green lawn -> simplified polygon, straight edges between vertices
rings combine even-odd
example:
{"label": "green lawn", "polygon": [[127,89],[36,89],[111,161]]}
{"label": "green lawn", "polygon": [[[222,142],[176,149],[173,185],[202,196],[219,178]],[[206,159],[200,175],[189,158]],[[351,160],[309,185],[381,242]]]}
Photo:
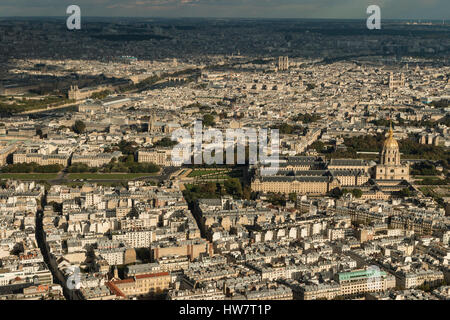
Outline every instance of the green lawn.
{"label": "green lawn", "polygon": [[229,169],[221,170],[213,169],[209,170],[205,169],[195,169],[187,176],[190,177],[194,178],[197,180],[205,180],[203,181],[212,180],[222,179],[237,178],[241,178],[243,175],[242,169]]}
{"label": "green lawn", "polygon": [[241,170],[239,168],[238,170],[232,169],[195,169],[189,173],[187,177],[200,177],[205,176],[207,175],[212,177],[221,176],[230,176],[234,175],[241,176],[242,174]]}
{"label": "green lawn", "polygon": [[153,176],[157,174],[153,173],[71,173],[66,177],[70,180],[80,179],[89,180],[130,180],[141,177]]}
{"label": "green lawn", "polygon": [[214,169],[209,170],[199,169],[195,169],[189,173],[187,177],[197,177],[209,174],[211,174],[219,172],[218,170]]}
{"label": "green lawn", "polygon": [[441,178],[437,175],[432,176],[428,175],[413,175],[413,178],[419,179],[428,178],[435,179],[439,179]]}
{"label": "green lawn", "polygon": [[29,180],[51,180],[56,178],[57,177],[57,173],[0,173],[0,179],[8,179]]}
{"label": "green lawn", "polygon": [[12,98],[11,104],[4,102],[0,103],[0,106],[4,111],[13,113],[22,112],[39,109],[45,108],[49,106],[58,106],[72,101],[66,98],[58,96],[42,96],[42,99],[27,99],[26,97],[20,98]]}

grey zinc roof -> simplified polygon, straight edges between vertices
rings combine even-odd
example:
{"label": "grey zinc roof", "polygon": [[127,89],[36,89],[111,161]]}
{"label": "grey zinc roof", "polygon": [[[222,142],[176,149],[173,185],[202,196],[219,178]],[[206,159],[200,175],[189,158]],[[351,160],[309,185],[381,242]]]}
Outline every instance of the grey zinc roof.
{"label": "grey zinc roof", "polygon": [[357,159],[331,159],[329,165],[340,166],[361,166],[369,164],[366,162],[368,161]]}
{"label": "grey zinc roof", "polygon": [[260,178],[261,182],[292,182],[296,181],[303,182],[328,182],[330,177],[326,176],[308,176],[310,177],[302,176],[269,176],[267,177],[262,177]]}

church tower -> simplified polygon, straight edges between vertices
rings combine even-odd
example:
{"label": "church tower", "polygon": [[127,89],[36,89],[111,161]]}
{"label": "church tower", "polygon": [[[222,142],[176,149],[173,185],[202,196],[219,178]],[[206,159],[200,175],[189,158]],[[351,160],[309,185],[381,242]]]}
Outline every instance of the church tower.
{"label": "church tower", "polygon": [[390,91],[396,91],[405,87],[406,79],[404,74],[402,73],[400,76],[400,78],[395,78],[393,72],[391,72],[389,78],[389,87]]}
{"label": "church tower", "polygon": [[78,100],[82,99],[80,91],[77,85],[72,86],[71,84],[69,91],[68,92],[68,98],[72,100]]}
{"label": "church tower", "polygon": [[394,137],[394,133],[392,127],[392,122],[386,139],[383,145],[383,148],[380,154],[380,164],[376,168],[376,180],[409,180],[409,165],[402,165],[400,157],[399,145],[397,141]]}
{"label": "church tower", "polygon": [[149,122],[148,125],[148,132],[150,133],[154,133],[155,131],[155,127],[156,117],[154,113],[153,112],[150,116]]}

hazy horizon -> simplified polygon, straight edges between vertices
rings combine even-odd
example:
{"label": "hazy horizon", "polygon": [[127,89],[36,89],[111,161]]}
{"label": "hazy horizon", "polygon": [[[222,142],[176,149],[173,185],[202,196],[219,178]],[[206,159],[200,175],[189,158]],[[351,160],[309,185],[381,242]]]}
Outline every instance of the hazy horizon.
{"label": "hazy horizon", "polygon": [[[343,21],[366,21],[367,18],[283,18],[261,17],[248,17],[244,16],[240,17],[227,17],[205,16],[192,17],[184,16],[179,16],[175,17],[169,16],[95,16],[83,15],[84,18],[93,19],[99,18],[100,19],[167,19],[171,20],[184,19],[206,19],[229,20],[321,20],[328,21],[332,20]],[[68,15],[60,16],[62,15],[48,16],[1,16],[0,14],[0,19],[11,19],[15,18],[26,19],[28,18],[33,19],[43,19],[47,18],[56,19],[67,19]],[[415,21],[424,20],[421,22],[429,21],[433,21],[440,22],[444,20],[446,23],[448,20],[450,25],[450,19],[424,18],[385,18],[384,21]]]}
{"label": "hazy horizon", "polygon": [[29,0],[2,0],[0,7],[0,17],[66,17],[66,7],[73,4],[80,6],[83,16],[87,17],[116,18],[124,17],[133,18],[230,18],[252,19],[367,19],[366,9],[370,5],[379,5],[383,19],[402,20],[450,20],[450,1],[446,0],[268,0],[264,1],[258,0],[80,0],[76,1],[58,0],[44,0],[34,1],[31,5]]}

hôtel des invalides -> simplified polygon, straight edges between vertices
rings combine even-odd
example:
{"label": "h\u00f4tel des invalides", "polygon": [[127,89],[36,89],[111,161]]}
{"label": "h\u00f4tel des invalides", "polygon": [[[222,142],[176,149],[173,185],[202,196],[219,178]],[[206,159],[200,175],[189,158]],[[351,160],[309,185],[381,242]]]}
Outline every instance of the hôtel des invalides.
{"label": "h\u00f4tel des invalides", "polygon": [[295,157],[287,157],[280,160],[278,172],[272,175],[260,175],[261,168],[257,168],[255,176],[252,180],[251,187],[253,191],[280,193],[288,194],[293,193],[317,196],[324,195],[336,188],[358,189],[362,191],[362,199],[389,199],[394,192],[410,187],[409,180],[409,163],[401,163],[399,145],[394,136],[392,125],[389,130],[380,155],[379,163],[360,159],[332,159],[326,162],[320,157],[307,156]]}

